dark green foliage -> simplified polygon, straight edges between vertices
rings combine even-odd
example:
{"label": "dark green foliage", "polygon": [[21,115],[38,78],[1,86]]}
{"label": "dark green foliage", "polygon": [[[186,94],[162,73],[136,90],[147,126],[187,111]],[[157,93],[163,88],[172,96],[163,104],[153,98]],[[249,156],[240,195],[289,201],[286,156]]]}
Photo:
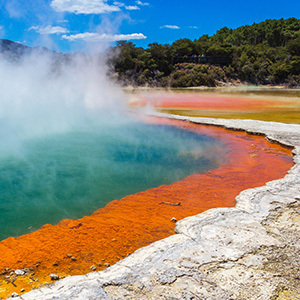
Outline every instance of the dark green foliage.
{"label": "dark green foliage", "polygon": [[158,86],[187,87],[203,85],[208,86],[214,86],[220,82],[228,82],[238,79],[242,81],[257,84],[287,84],[291,86],[299,85],[300,71],[300,20],[293,18],[276,20],[267,20],[258,24],[246,25],[233,30],[223,26],[214,36],[204,35],[194,41],[185,38],[176,41],[171,45],[150,44],[147,49],[135,47],[131,42],[120,42],[112,50],[118,54],[112,62],[115,71],[118,75],[119,80],[127,84]]}
{"label": "dark green foliage", "polygon": [[183,64],[177,66],[173,73],[171,74],[170,79],[169,85],[172,87],[182,87],[203,86],[201,85],[208,86],[215,86],[215,80],[213,75],[213,71],[206,65]]}
{"label": "dark green foliage", "polygon": [[300,38],[299,35],[296,39],[290,40],[287,44],[287,48],[288,52],[292,55],[300,56]]}

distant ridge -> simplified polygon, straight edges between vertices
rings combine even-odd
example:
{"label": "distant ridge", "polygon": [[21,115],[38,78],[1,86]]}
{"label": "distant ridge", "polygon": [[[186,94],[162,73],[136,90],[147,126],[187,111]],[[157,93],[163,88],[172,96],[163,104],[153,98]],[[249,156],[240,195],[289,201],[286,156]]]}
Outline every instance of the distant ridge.
{"label": "distant ridge", "polygon": [[53,56],[53,58],[57,59],[65,57],[66,55],[62,53],[56,52],[44,47],[31,47],[24,45],[20,43],[5,39],[0,39],[0,54],[2,57],[11,61],[19,60],[21,58],[25,55],[32,54],[32,53],[45,54]]}
{"label": "distant ridge", "polygon": [[0,39],[0,52],[5,58],[9,58],[13,59],[24,55],[30,53],[32,50],[33,49],[20,43],[18,43],[5,39]]}

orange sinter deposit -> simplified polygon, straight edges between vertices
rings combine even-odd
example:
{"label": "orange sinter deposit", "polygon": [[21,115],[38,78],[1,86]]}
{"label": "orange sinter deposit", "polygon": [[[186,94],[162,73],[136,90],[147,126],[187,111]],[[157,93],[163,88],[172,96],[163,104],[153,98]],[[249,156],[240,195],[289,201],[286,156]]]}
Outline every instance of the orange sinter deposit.
{"label": "orange sinter deposit", "polygon": [[171,92],[162,91],[146,92],[138,91],[138,92],[129,96],[131,106],[149,106],[159,108],[204,110],[227,111],[255,111],[263,109],[272,110],[277,110],[284,106],[294,105],[295,101],[291,100],[277,98],[275,97],[271,98],[255,96],[255,97],[239,95],[225,95],[212,93],[196,92]]}
{"label": "orange sinter deposit", "polygon": [[[269,143],[264,137],[249,135],[243,132],[229,131],[219,127],[207,126],[159,118],[150,118],[146,121],[178,126],[188,130],[210,135],[220,140],[226,145],[228,153],[226,160],[220,167],[205,173],[191,175],[181,181],[166,185],[162,185],[112,202],[92,214],[77,220],[64,220],[56,225],[45,225],[37,231],[17,238],[9,238],[0,242],[0,297],[4,298],[13,292],[21,293],[26,292],[37,286],[50,282],[50,273],[56,274],[61,277],[70,275],[83,274],[96,270],[101,270],[123,258],[137,249],[158,240],[174,234],[175,223],[170,219],[174,218],[180,220],[188,216],[197,214],[214,207],[231,207],[235,205],[235,197],[244,189],[260,186],[271,180],[282,178],[293,164],[291,151],[279,145]],[[17,276],[13,270],[23,269],[25,274]]]}

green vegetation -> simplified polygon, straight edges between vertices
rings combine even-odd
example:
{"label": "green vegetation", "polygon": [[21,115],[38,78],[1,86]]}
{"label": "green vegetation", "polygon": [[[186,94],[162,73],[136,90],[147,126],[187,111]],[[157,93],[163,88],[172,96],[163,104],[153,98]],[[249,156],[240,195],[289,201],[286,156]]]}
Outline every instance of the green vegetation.
{"label": "green vegetation", "polygon": [[215,86],[225,83],[240,81],[253,84],[269,84],[274,85],[283,84],[290,87],[300,86],[300,20],[295,18],[288,19],[269,20],[256,24],[243,26],[236,29],[222,28],[213,36],[204,35],[193,41],[189,39],[180,39],[170,45],[150,44],[147,49],[136,47],[133,43],[121,41],[112,49],[113,57],[110,61],[119,81],[126,85],[144,86],[142,85],[171,87]]}

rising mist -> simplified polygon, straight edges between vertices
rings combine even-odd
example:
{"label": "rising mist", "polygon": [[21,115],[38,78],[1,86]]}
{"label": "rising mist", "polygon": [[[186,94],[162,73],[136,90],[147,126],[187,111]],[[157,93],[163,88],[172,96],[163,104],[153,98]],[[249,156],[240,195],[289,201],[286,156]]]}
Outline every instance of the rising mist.
{"label": "rising mist", "polygon": [[107,78],[108,69],[106,65],[104,56],[79,54],[59,55],[44,51],[34,50],[14,60],[0,59],[0,120],[1,126],[0,139],[15,142],[25,137],[69,130],[75,127],[90,126],[91,122],[98,121],[109,113],[121,112],[124,108],[122,91]]}

